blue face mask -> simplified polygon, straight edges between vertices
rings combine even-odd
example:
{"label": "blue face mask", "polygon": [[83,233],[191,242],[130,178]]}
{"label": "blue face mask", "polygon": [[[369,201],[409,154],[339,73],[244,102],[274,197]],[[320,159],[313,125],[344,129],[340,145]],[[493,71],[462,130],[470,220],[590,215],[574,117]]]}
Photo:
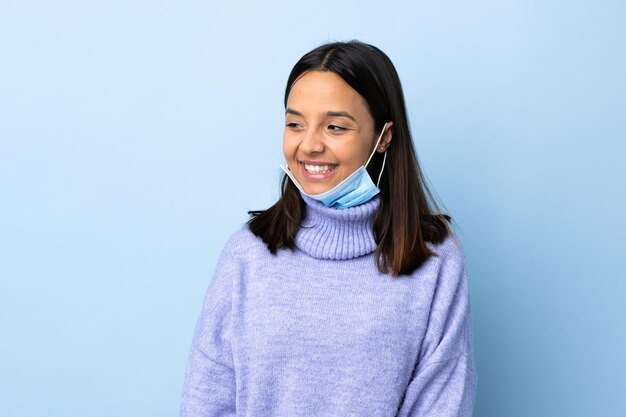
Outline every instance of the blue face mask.
{"label": "blue face mask", "polygon": [[374,154],[385,130],[387,123],[385,123],[368,161],[340,183],[328,191],[319,194],[311,195],[306,193],[293,174],[290,170],[286,162],[279,166],[291,179],[301,192],[309,197],[322,202],[325,206],[340,209],[352,207],[367,202],[380,192],[378,185],[383,172],[386,158],[386,150],[385,150],[383,162],[376,186],[372,181],[366,169],[366,168]]}

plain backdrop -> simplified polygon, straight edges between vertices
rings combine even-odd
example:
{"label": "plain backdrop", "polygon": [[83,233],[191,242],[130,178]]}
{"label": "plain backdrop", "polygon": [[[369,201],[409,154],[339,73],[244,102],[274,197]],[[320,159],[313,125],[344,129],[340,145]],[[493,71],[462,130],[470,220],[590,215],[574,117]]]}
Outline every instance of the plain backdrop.
{"label": "plain backdrop", "polygon": [[418,157],[434,191],[457,222],[468,263],[479,384],[476,417],[626,416],[625,236],[626,188],[626,4],[622,1],[553,1],[547,0],[243,2],[126,0],[45,2],[26,0],[0,4],[0,416],[177,416],[185,364],[196,319],[218,255],[228,236],[248,218],[246,211],[267,208],[278,198],[284,115],[282,99],[289,70],[304,53],[327,41],[358,39],[378,46],[392,59],[401,77]]}

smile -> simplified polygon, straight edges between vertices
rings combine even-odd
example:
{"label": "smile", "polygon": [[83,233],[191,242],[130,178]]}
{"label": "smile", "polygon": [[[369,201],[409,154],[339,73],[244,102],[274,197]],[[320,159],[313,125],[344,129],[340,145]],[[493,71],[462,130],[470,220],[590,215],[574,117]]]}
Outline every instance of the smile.
{"label": "smile", "polygon": [[337,165],[315,165],[303,164],[307,172],[314,174],[320,174],[327,173],[335,169]]}

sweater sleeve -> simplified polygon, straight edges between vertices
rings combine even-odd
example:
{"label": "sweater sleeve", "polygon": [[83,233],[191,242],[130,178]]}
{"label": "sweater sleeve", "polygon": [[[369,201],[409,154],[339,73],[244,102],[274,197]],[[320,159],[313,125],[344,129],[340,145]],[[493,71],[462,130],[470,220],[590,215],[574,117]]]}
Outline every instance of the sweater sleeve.
{"label": "sweater sleeve", "polygon": [[403,402],[397,415],[399,417],[424,417],[428,416],[449,417],[472,417],[477,381],[473,355],[472,324],[468,282],[464,256],[460,245],[453,236],[445,242],[440,252],[441,264],[431,305],[427,327],[412,377],[407,387]]}
{"label": "sweater sleeve", "polygon": [[185,372],[180,409],[180,417],[220,417],[235,416],[235,376],[233,365],[231,342],[231,330],[232,288],[233,277],[239,273],[238,263],[234,254],[234,234],[229,239],[219,255],[215,271],[205,294],[201,313],[196,323]]}

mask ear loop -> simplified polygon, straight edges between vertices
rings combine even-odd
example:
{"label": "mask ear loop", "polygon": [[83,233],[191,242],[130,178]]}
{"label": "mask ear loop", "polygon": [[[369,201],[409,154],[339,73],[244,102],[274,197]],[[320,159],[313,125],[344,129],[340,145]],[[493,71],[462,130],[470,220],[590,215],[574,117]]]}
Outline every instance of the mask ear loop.
{"label": "mask ear loop", "polygon": [[376,187],[378,188],[379,183],[382,176],[382,175],[385,165],[387,150],[385,150],[384,157],[381,169],[377,182]]}
{"label": "mask ear loop", "polygon": [[[388,122],[385,122],[385,123],[382,129],[380,136],[376,142],[374,150],[368,159],[368,160],[365,166],[366,166],[370,163],[369,162],[374,155],[379,142],[380,142],[385,131],[386,125],[387,127]],[[387,150],[385,150],[383,162],[379,175],[376,186],[378,189],[378,185],[380,181],[384,169],[386,158],[386,156]]]}
{"label": "mask ear loop", "polygon": [[381,133],[376,143],[375,144],[374,148],[367,161],[365,165],[366,168],[372,158],[376,152],[376,148],[377,148],[379,143],[382,138],[386,126],[388,122],[385,122],[385,123],[381,131]]}

